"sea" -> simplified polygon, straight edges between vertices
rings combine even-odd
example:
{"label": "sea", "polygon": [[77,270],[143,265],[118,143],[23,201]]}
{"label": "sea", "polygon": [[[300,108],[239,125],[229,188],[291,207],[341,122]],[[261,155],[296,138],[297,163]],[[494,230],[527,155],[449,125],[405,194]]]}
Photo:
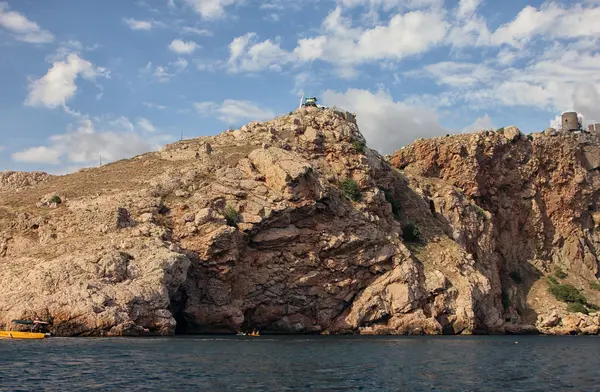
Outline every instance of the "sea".
{"label": "sea", "polygon": [[0,340],[0,391],[320,391],[600,391],[600,337],[588,336],[421,336],[417,337],[381,336],[264,336],[259,337],[227,336],[189,336],[158,338],[52,338],[38,341]]}

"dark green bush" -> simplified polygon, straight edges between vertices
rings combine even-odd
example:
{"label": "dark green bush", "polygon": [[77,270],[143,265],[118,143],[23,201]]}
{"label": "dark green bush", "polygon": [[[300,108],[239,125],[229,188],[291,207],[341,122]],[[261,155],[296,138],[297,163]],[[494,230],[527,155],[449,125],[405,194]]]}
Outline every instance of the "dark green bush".
{"label": "dark green bush", "polygon": [[495,131],[501,134],[504,134],[504,127],[502,127],[496,130],[498,131]]}
{"label": "dark green bush", "polygon": [[521,274],[517,271],[511,271],[509,275],[512,280],[516,283],[519,284],[522,282],[522,278]]}
{"label": "dark green bush", "polygon": [[588,310],[583,304],[579,303],[569,303],[567,307],[567,311],[573,313],[577,313],[577,312],[585,314],[588,314]]}
{"label": "dark green bush", "polygon": [[590,284],[590,288],[594,289],[592,290],[600,291],[600,283],[596,282],[591,282]]}
{"label": "dark green bush", "polygon": [[549,287],[549,291],[556,299],[564,302],[579,303],[583,304],[587,303],[587,299],[585,297],[577,288],[570,284],[554,284]]}
{"label": "dark green bush", "polygon": [[233,227],[237,227],[237,225],[240,221],[240,215],[236,209],[229,205],[227,205],[224,210],[223,214],[226,220],[228,225]]}
{"label": "dark green bush", "polygon": [[350,199],[354,201],[360,201],[361,197],[360,189],[359,189],[358,185],[355,180],[351,179],[345,179],[340,182],[340,188],[343,194]]}
{"label": "dark green bush", "polygon": [[51,203],[61,204],[62,202],[61,198],[57,195],[53,195],[49,201]]}
{"label": "dark green bush", "polygon": [[364,152],[364,148],[365,146],[361,141],[355,140],[352,144],[354,151],[359,154],[363,154]]}
{"label": "dark green bush", "polygon": [[549,275],[547,278],[550,283],[555,285],[560,283],[558,281],[553,275]]}
{"label": "dark green bush", "polygon": [[559,267],[557,267],[555,273],[556,277],[558,277],[560,279],[564,279],[568,277],[568,275]]}
{"label": "dark green bush", "polygon": [[411,222],[408,223],[402,227],[402,235],[404,240],[410,242],[418,242],[420,239],[420,231],[416,224],[415,224]]}

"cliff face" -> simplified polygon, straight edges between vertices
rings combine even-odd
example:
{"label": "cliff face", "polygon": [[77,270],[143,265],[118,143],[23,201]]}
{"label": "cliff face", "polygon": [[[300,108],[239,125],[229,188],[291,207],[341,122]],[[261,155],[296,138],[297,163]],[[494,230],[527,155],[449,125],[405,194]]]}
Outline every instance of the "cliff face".
{"label": "cliff face", "polygon": [[[447,222],[449,235],[478,260],[496,271],[492,278],[493,292],[502,292],[506,328],[517,331],[535,329],[547,333],[598,333],[598,314],[594,312],[600,301],[598,259],[600,248],[600,213],[597,209],[600,195],[600,139],[598,134],[561,133],[553,135],[538,134],[526,137],[512,126],[501,132],[485,132],[419,141],[396,152],[390,159],[394,166],[403,169],[412,182],[435,206],[440,220]],[[565,285],[573,285],[584,296],[575,302],[587,305],[588,316],[575,312],[549,292],[553,286],[564,289]],[[475,203],[479,226],[468,218],[471,209],[461,199]],[[482,225],[488,228],[484,233],[481,229]]]}
{"label": "cliff face", "polygon": [[[309,108],[263,123],[254,123],[219,135],[174,143],[160,151],[73,174],[24,183],[18,190],[0,185],[0,327],[12,319],[38,316],[53,318],[52,333],[63,335],[103,335],[220,332],[257,328],[267,332],[433,334],[519,331],[552,324],[552,333],[568,324],[565,307],[548,294],[542,276],[560,264],[570,275],[565,279],[581,285],[592,280],[597,272],[595,214],[587,207],[595,202],[596,175],[583,150],[593,147],[558,137],[536,142],[482,134],[418,142],[394,155],[391,164],[364,145],[364,140],[352,118],[339,112]],[[576,326],[597,325],[597,318],[577,314]],[[409,223],[418,225],[418,236]]]}

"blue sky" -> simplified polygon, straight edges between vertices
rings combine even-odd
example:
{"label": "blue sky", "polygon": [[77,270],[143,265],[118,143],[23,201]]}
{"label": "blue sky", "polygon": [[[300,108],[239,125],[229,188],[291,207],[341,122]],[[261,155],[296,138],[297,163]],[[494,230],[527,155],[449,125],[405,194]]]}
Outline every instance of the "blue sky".
{"label": "blue sky", "polygon": [[254,120],[263,120],[295,109],[301,92],[317,96],[322,104],[338,106],[357,113],[358,123],[370,146],[386,154],[418,138],[516,125],[526,132],[541,132],[563,111],[578,110],[586,123],[600,121],[600,0],[563,1],[419,0],[145,0],[78,1],[0,0],[0,170],[41,170],[59,174],[98,164],[100,154],[106,162],[156,149],[181,137],[209,136]]}

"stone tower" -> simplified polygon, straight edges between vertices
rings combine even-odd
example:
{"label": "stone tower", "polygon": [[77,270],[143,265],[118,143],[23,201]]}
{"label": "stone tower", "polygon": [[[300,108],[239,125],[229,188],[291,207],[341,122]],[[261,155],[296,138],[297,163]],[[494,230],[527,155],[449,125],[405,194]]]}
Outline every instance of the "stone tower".
{"label": "stone tower", "polygon": [[576,112],[566,112],[562,114],[562,130],[565,131],[570,131],[579,130],[580,126],[578,116]]}

